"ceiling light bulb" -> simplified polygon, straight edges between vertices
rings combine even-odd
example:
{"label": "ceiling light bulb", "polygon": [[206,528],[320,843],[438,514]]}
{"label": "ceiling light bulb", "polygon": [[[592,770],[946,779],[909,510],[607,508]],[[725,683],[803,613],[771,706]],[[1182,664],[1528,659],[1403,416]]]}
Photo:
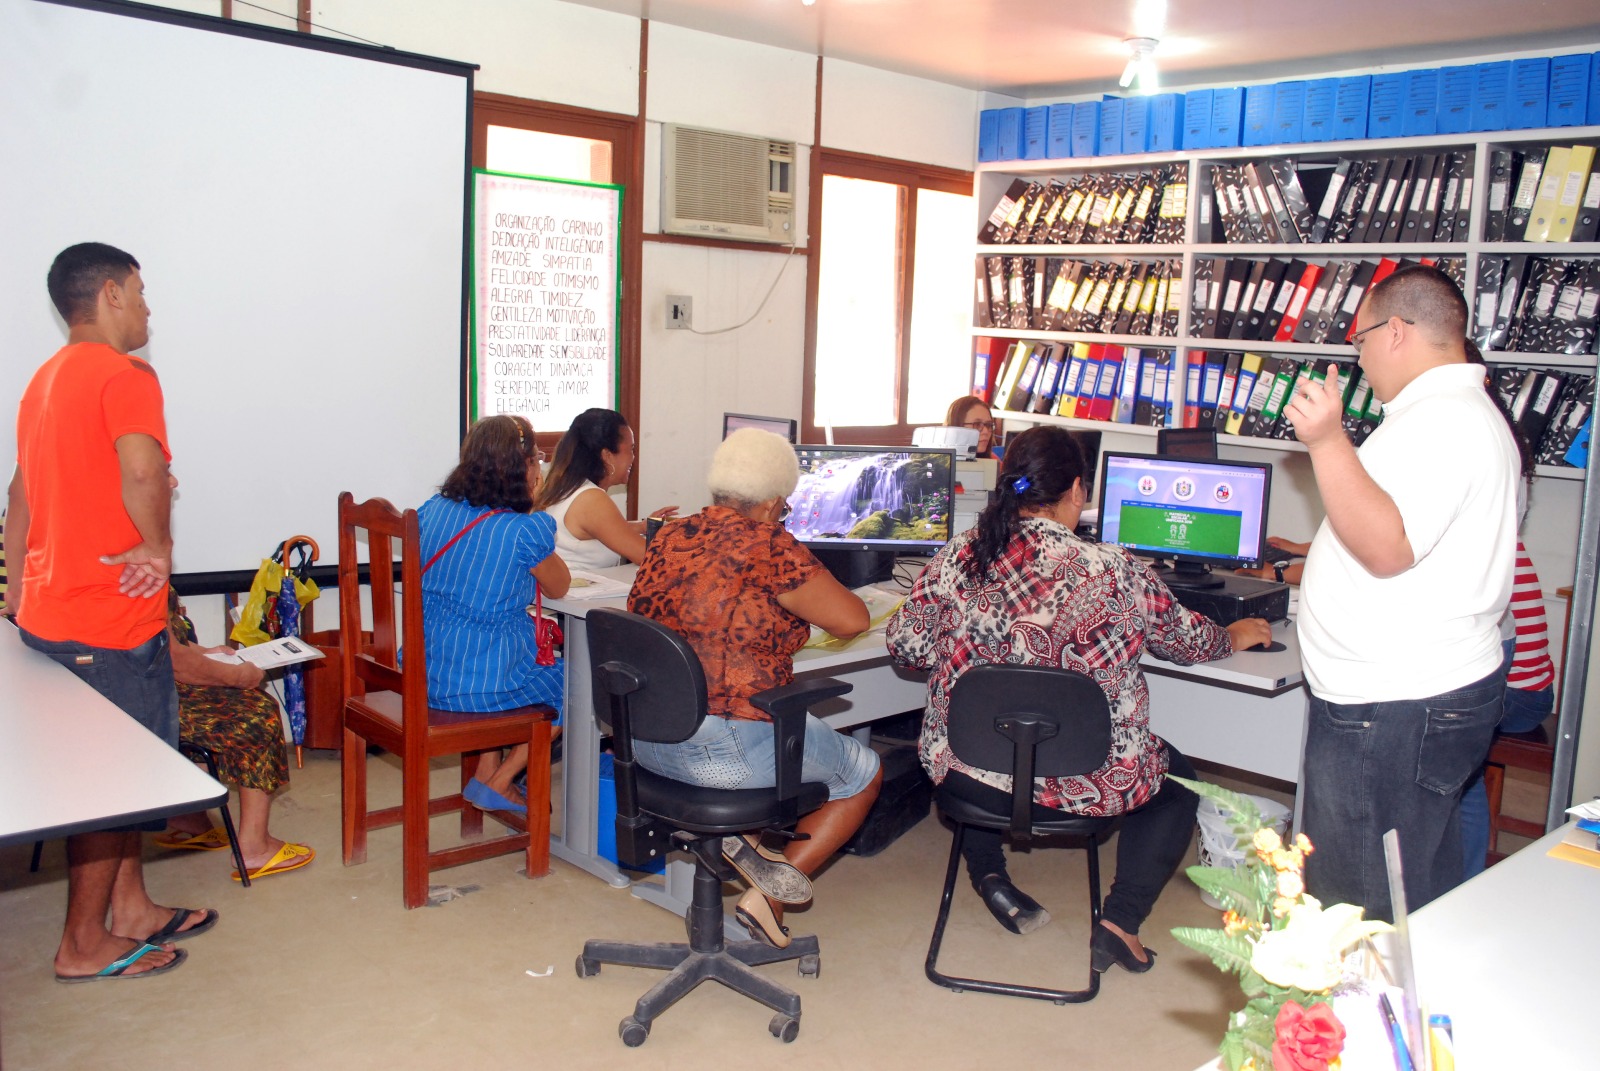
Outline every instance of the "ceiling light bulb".
{"label": "ceiling light bulb", "polygon": [[1156,39],[1147,37],[1133,37],[1125,40],[1124,45],[1130,50],[1130,58],[1119,80],[1119,85],[1123,88],[1127,88],[1137,80],[1139,84],[1138,92],[1146,95],[1156,92],[1159,80],[1153,55],[1160,42]]}
{"label": "ceiling light bulb", "polygon": [[816,3],[816,0],[801,0],[802,4],[807,7],[812,6]]}

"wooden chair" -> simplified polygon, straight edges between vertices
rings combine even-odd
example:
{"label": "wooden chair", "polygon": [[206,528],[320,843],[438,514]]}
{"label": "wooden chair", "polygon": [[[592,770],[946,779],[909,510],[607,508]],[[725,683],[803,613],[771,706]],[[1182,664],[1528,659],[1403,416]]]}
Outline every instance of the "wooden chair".
{"label": "wooden chair", "polygon": [[[346,866],[365,862],[368,830],[400,823],[403,830],[403,894],[407,909],[427,903],[429,872],[511,852],[526,851],[528,877],[541,877],[549,870],[550,735],[555,712],[544,705],[490,713],[463,713],[431,709],[427,703],[427,678],[424,654],[419,531],[415,509],[402,514],[383,498],[356,505],[347,491],[339,499],[339,585],[342,681],[344,690],[342,776],[343,859]],[[430,761],[438,756],[461,755],[461,784],[464,788],[475,772],[480,752],[520,744],[529,745],[526,823],[499,811],[493,817],[517,832],[444,850],[429,851],[430,816],[460,810],[462,837],[481,834],[483,812],[465,801],[460,793],[429,798]],[[402,768],[402,804],[368,811],[366,776],[368,742],[398,755]],[[366,531],[369,546],[372,625],[370,643],[361,644],[361,609],[356,530]],[[401,604],[397,631],[394,573],[396,541],[399,545]],[[407,651],[403,666],[398,655],[402,638]]]}

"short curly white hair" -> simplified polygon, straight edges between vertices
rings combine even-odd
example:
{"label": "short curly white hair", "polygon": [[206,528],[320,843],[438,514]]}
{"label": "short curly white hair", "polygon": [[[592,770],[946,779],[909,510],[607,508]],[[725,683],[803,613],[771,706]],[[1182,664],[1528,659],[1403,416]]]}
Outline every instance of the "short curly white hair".
{"label": "short curly white hair", "polygon": [[707,478],[708,487],[714,499],[731,499],[747,506],[791,495],[798,484],[799,474],[798,460],[793,447],[785,438],[770,432],[753,428],[741,428],[732,432],[715,451]]}

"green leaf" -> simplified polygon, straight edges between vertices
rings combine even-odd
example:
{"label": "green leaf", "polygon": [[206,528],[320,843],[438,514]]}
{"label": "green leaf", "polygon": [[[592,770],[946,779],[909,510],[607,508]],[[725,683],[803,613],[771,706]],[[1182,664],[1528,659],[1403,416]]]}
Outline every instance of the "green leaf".
{"label": "green leaf", "polygon": [[1244,935],[1229,935],[1221,930],[1192,927],[1178,927],[1171,931],[1174,938],[1187,946],[1208,956],[1219,969],[1239,973],[1249,970],[1252,948],[1250,940]]}
{"label": "green leaf", "polygon": [[1170,779],[1217,803],[1224,813],[1224,818],[1239,839],[1237,847],[1246,848],[1255,831],[1268,824],[1253,802],[1245,796],[1213,784],[1179,777],[1168,773]]}
{"label": "green leaf", "polygon": [[1244,867],[1239,869],[1198,866],[1189,866],[1185,872],[1195,885],[1247,919],[1257,919],[1263,914],[1262,881],[1254,868]]}

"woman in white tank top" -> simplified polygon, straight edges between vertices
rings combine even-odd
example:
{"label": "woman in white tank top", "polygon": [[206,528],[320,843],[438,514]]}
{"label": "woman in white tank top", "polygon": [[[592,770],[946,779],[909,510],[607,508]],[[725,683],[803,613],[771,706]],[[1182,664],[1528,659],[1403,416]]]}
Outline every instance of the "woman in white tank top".
{"label": "woman in white tank top", "polygon": [[[559,442],[534,501],[534,509],[548,513],[556,521],[556,553],[573,569],[599,570],[620,564],[625,559],[636,564],[645,556],[644,521],[627,521],[608,493],[608,488],[626,483],[635,457],[635,435],[619,412],[594,407],[577,416]],[[677,511],[676,505],[658,509],[649,516],[667,518]]]}

